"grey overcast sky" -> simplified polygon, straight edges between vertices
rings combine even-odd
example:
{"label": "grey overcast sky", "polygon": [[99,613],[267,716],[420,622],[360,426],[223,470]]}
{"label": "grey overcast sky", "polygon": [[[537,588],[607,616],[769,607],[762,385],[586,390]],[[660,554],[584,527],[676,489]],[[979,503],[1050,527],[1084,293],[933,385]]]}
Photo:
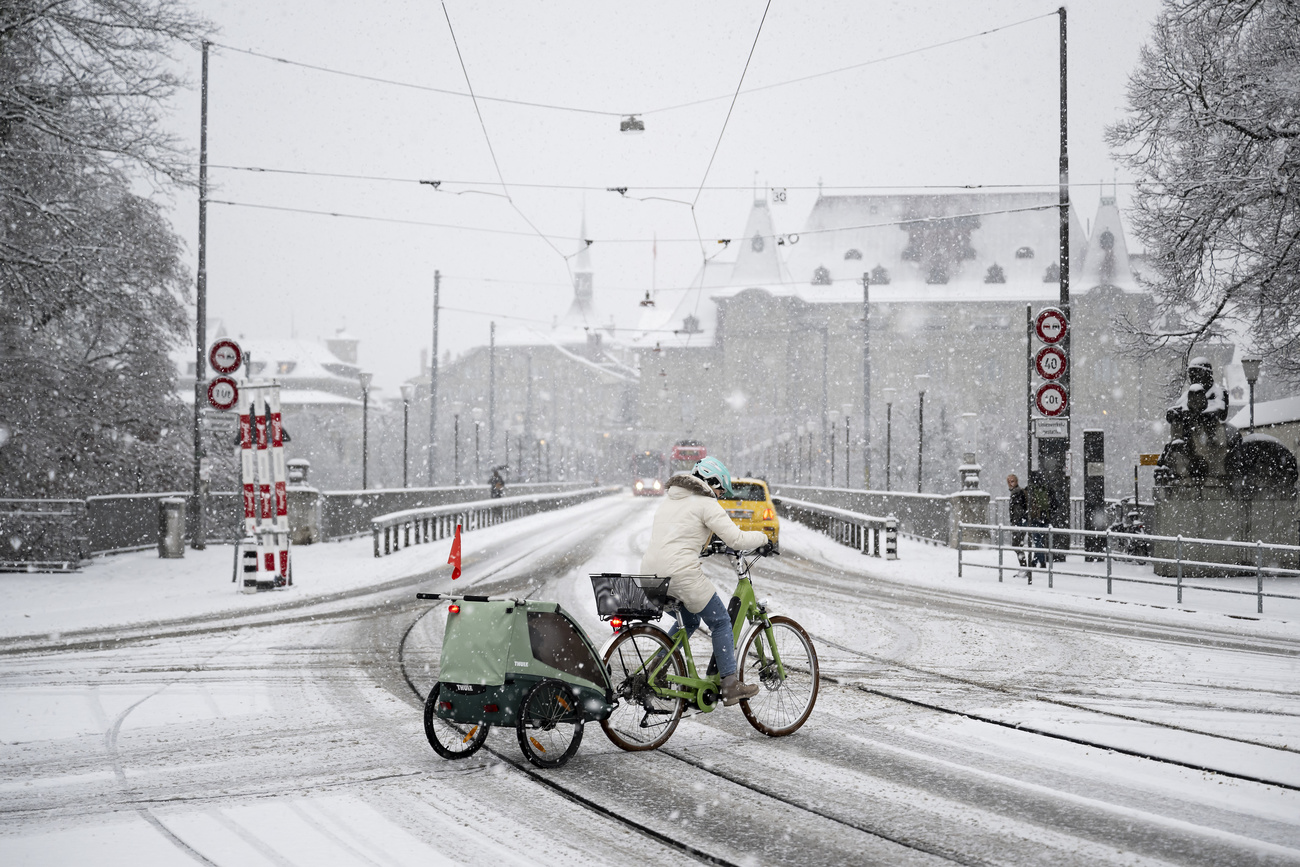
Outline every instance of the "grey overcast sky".
{"label": "grey overcast sky", "polygon": [[[208,0],[198,6],[219,28],[210,60],[209,135],[208,314],[237,336],[321,338],[344,326],[361,341],[361,360],[386,395],[419,370],[420,350],[430,345],[433,271],[443,272],[441,348],[454,354],[487,341],[490,319],[551,321],[571,298],[569,266],[585,211],[599,308],[628,323],[647,288],[688,285],[705,255],[742,230],[754,189],[787,188],[788,203],[772,206],[778,232],[798,232],[822,184],[828,193],[972,184],[1056,186],[1058,151],[1058,3],[1005,0],[657,2],[538,2],[281,0]],[[1159,7],[1157,0],[1092,0],[1069,7],[1069,82],[1072,197],[1083,221],[1093,216],[1101,182],[1116,177],[1102,132],[1123,110],[1126,81]],[[197,87],[176,99],[171,125],[198,152],[200,55],[180,49],[177,55]],[[175,199],[175,226],[197,253],[197,196]],[[644,135],[622,135],[618,116],[636,112],[645,120]],[[295,63],[352,73],[345,77]]]}

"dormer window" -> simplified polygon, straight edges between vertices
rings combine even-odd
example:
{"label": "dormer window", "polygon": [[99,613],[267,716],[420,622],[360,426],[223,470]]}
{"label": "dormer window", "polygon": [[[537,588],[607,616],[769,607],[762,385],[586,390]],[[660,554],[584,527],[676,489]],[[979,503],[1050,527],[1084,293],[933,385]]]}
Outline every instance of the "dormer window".
{"label": "dormer window", "polygon": [[998,263],[993,263],[988,269],[984,278],[984,284],[1002,284],[1006,282],[1004,270]]}
{"label": "dormer window", "polygon": [[1034,251],[1032,247],[1026,246],[1022,246],[1015,251],[1015,259],[1030,259],[1034,258]]}
{"label": "dormer window", "polygon": [[861,260],[863,257],[861,252],[857,249],[849,249],[844,255],[844,260]]}
{"label": "dormer window", "polygon": [[870,272],[870,285],[888,285],[890,282],[890,275],[888,270],[882,265],[878,265]]}
{"label": "dormer window", "polygon": [[832,279],[829,270],[823,266],[818,266],[815,270],[811,281],[812,285],[832,285]]}
{"label": "dormer window", "polygon": [[281,361],[277,363],[277,374],[286,375],[292,373],[296,367],[297,363],[294,361]]}
{"label": "dormer window", "polygon": [[1046,269],[1043,279],[1043,283],[1060,283],[1060,270],[1059,263],[1053,262]]}
{"label": "dormer window", "polygon": [[702,333],[702,329],[699,321],[697,317],[693,315],[689,315],[684,318],[681,332],[689,335]]}

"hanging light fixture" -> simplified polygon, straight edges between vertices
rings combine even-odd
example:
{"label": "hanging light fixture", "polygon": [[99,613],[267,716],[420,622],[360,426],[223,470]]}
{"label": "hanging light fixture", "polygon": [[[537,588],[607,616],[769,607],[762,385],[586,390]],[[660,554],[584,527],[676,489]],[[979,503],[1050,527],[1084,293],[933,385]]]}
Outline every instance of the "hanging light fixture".
{"label": "hanging light fixture", "polygon": [[647,290],[644,299],[639,302],[639,306],[644,307],[652,307],[656,306],[649,290]]}
{"label": "hanging light fixture", "polygon": [[629,115],[620,122],[620,131],[624,133],[633,134],[639,134],[644,132],[645,128],[644,122],[635,115]]}

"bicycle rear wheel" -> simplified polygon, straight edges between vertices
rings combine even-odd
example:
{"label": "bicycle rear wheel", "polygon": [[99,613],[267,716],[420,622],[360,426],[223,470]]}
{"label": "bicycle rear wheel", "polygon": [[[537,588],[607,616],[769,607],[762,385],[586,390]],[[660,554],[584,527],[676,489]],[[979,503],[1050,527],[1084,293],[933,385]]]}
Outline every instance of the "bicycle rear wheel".
{"label": "bicycle rear wheel", "polygon": [[470,757],[482,747],[489,733],[490,725],[485,723],[457,723],[438,717],[436,713],[441,683],[434,684],[426,700],[424,708],[424,724],[427,739],[437,754],[446,759],[456,759]]}
{"label": "bicycle rear wheel", "polygon": [[[788,735],[800,728],[810,715],[817,698],[819,687],[819,667],[815,649],[809,636],[798,623],[784,616],[770,617],[771,636],[760,626],[751,630],[740,658],[742,681],[760,686],[759,695],[740,703],[743,714],[755,729],[773,737]],[[783,679],[775,663],[778,655],[785,675]]]}
{"label": "bicycle rear wheel", "polygon": [[654,693],[648,681],[648,669],[658,665],[659,658],[666,661],[656,682],[661,687],[667,685],[666,674],[685,676],[685,665],[680,654],[660,629],[646,625],[640,625],[628,629],[619,635],[609,647],[604,660],[618,705],[608,719],[601,721],[602,729],[615,745],[627,751],[642,751],[654,749],[666,742],[675,730],[684,708],[684,700],[680,698],[666,698]]}
{"label": "bicycle rear wheel", "polygon": [[517,721],[517,738],[524,756],[534,765],[544,768],[555,768],[564,765],[577,750],[581,742],[584,729],[584,721],[569,690],[558,680],[545,680],[534,686],[525,699]]}

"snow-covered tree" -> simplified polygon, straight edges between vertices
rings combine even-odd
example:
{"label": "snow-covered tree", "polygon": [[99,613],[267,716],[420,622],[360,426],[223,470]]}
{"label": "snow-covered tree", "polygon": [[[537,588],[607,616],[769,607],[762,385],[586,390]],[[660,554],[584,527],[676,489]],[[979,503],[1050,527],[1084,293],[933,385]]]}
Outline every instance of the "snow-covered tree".
{"label": "snow-covered tree", "polygon": [[1294,0],[1167,0],[1129,84],[1129,116],[1108,130],[1109,143],[1140,181],[1134,192],[1133,230],[1145,245],[1152,268],[1155,314],[1151,321],[1126,323],[1139,345],[1151,348],[1169,346],[1193,353],[1196,342],[1240,335],[1251,341],[1277,375],[1300,382],[1300,4]]}
{"label": "snow-covered tree", "polygon": [[133,185],[150,182],[158,189],[189,183],[189,161],[159,124],[160,107],[180,83],[167,67],[167,51],[198,39],[205,25],[171,0],[9,0],[0,5],[0,417],[12,435],[0,449],[0,496],[76,495],[144,489],[173,489],[184,484],[185,455],[190,447],[168,351],[186,338],[190,322],[184,306],[188,282],[180,257],[183,248],[155,202],[133,191]]}

